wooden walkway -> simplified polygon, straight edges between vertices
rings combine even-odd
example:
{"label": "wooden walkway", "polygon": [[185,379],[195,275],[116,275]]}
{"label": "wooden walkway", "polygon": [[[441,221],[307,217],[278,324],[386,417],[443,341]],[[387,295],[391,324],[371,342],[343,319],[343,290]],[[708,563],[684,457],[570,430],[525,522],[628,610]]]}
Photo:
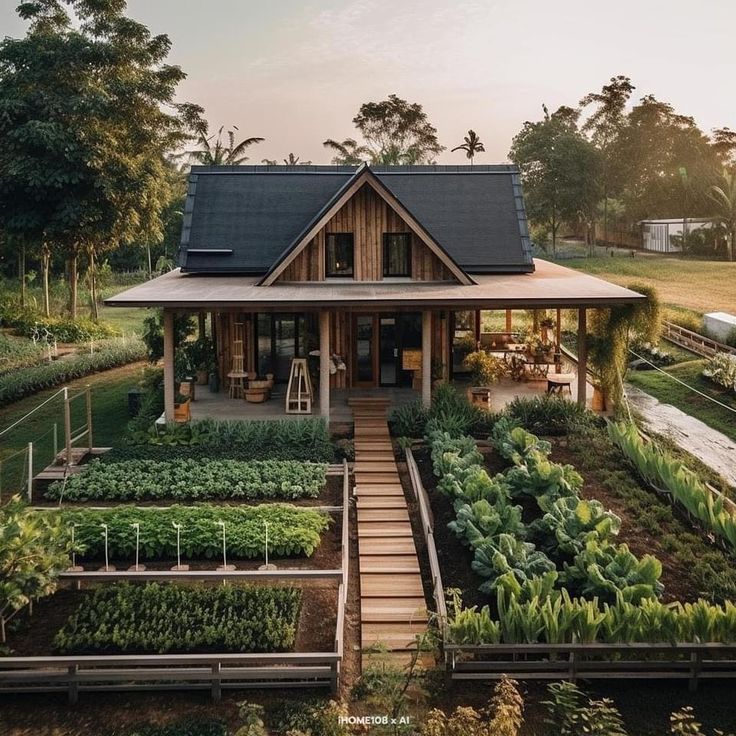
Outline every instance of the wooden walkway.
{"label": "wooden walkway", "polygon": [[427,611],[417,555],[406,502],[393,453],[386,416],[389,403],[386,399],[349,399],[354,416],[355,438],[355,462],[354,471],[357,506],[361,600],[361,646],[364,651],[376,645],[391,652],[408,652],[414,648],[415,635],[424,631],[427,623]]}

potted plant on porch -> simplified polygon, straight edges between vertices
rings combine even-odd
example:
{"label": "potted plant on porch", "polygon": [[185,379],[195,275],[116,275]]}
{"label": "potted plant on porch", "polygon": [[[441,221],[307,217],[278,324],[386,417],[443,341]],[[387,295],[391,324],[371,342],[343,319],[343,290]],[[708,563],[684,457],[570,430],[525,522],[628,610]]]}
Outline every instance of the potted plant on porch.
{"label": "potted plant on porch", "polygon": [[468,391],[468,397],[472,404],[479,405],[489,409],[491,405],[491,386],[509,374],[509,366],[503,359],[480,350],[476,350],[465,357],[464,365],[471,373],[472,384]]}
{"label": "potted plant on porch", "polygon": [[207,337],[201,337],[187,344],[187,356],[191,367],[196,373],[197,385],[207,385],[210,372],[215,368],[215,352],[214,345],[211,339]]}

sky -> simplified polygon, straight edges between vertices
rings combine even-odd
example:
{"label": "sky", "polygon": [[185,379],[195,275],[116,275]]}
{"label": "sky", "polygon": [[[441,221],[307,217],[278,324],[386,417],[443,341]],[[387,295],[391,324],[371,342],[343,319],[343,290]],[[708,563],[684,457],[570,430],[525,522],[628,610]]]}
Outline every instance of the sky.
{"label": "sky", "polygon": [[[506,162],[512,138],[526,120],[540,119],[543,102],[552,110],[562,104],[575,105],[585,93],[599,90],[613,75],[626,74],[636,86],[635,99],[649,93],[673,104],[678,112],[693,116],[704,131],[726,126],[736,129],[734,30],[736,26],[736,0],[608,0],[313,0],[129,0],[128,13],[157,33],[167,33],[174,44],[168,61],[180,65],[188,75],[180,87],[179,98],[204,106],[211,128],[238,126],[241,137],[264,136],[266,141],[251,149],[251,164],[266,158],[282,160],[290,152],[314,163],[330,163],[330,154],[321,144],[326,137],[342,139],[356,135],[351,121],[363,101],[385,99],[390,93],[422,104],[447,150],[438,157],[439,163],[467,163],[462,152],[449,152],[472,127],[480,136],[487,150],[476,158],[477,163]],[[16,0],[0,0],[0,36],[21,36],[26,29],[15,15]]]}

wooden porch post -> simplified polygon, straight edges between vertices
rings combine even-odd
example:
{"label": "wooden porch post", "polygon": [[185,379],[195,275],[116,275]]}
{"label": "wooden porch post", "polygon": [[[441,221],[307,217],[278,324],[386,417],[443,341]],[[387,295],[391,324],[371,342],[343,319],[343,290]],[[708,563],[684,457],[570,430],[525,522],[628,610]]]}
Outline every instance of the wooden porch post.
{"label": "wooden porch post", "polygon": [[506,314],[505,312],[506,320],[506,332],[509,333],[512,331],[512,310],[508,309],[506,309]]}
{"label": "wooden porch post", "polygon": [[198,313],[198,336],[200,340],[206,337],[206,314],[203,310]]}
{"label": "wooden porch post", "polygon": [[480,347],[481,333],[481,321],[482,317],[481,314],[481,310],[475,310],[475,337],[476,349]]}
{"label": "wooden porch post", "polygon": [[431,354],[432,332],[432,314],[429,310],[422,311],[422,403],[424,407],[429,407],[431,403],[431,386],[432,378],[431,374],[432,358]]}
{"label": "wooden porch post", "polygon": [[163,333],[164,353],[164,399],[165,417],[167,422],[174,422],[175,377],[174,372],[174,353],[175,349],[174,340],[174,312],[164,309],[163,321],[164,335]]}
{"label": "wooden porch post", "polygon": [[319,312],[320,365],[319,363],[319,371],[320,413],[329,423],[330,405],[330,312],[326,309]]}
{"label": "wooden porch post", "polygon": [[578,381],[577,400],[580,405],[586,407],[587,385],[587,347],[586,343],[587,323],[587,313],[585,308],[578,309],[578,343],[577,347],[578,357]]}

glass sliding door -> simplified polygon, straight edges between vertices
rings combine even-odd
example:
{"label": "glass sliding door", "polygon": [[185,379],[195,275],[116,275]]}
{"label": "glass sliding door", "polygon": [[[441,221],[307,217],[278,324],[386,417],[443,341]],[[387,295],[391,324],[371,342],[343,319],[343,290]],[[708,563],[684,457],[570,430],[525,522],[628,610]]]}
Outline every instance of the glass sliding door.
{"label": "glass sliding door", "polygon": [[273,373],[276,380],[280,382],[286,382],[289,377],[292,360],[296,357],[306,357],[307,351],[307,321],[304,314],[257,314],[255,335],[258,375],[262,377],[269,373]]}
{"label": "glass sliding door", "polygon": [[371,315],[356,315],[355,320],[355,385],[371,386],[375,385],[375,317]]}
{"label": "glass sliding door", "polygon": [[397,361],[399,354],[399,350],[397,344],[397,332],[396,317],[392,316],[381,316],[379,321],[380,325],[379,353],[380,375],[380,386],[395,386],[397,382],[397,372],[399,367]]}

